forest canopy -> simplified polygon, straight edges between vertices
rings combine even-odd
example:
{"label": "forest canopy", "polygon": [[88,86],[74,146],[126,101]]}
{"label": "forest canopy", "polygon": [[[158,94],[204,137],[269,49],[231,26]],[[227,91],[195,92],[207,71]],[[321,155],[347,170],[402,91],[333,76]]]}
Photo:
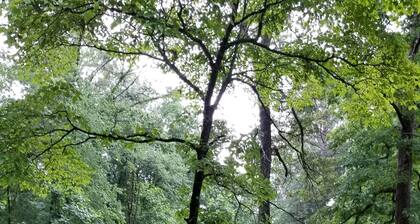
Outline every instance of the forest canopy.
{"label": "forest canopy", "polygon": [[[183,0],[48,0],[7,0],[0,3],[0,51],[0,222],[10,224],[30,223],[49,224],[67,223],[142,224],[153,223],[222,224],[239,223],[247,224],[306,223],[310,224],[379,223],[407,224],[420,222],[420,176],[418,126],[420,91],[420,0]],[[222,113],[226,98],[235,93],[258,113],[240,121],[251,127],[247,133],[240,133],[232,127],[230,118]],[[243,117],[253,111],[236,109],[233,116]],[[165,82],[172,85],[162,91]]]}

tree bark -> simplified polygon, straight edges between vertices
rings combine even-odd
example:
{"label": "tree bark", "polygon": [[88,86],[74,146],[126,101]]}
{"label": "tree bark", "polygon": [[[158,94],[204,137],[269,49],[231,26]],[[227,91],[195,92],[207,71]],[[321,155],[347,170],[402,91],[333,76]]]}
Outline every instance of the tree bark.
{"label": "tree bark", "polygon": [[61,218],[61,211],[60,198],[61,196],[59,192],[55,190],[52,190],[51,192],[50,213],[49,222],[50,224],[57,220]]}
{"label": "tree bark", "polygon": [[136,213],[134,212],[135,210],[136,205],[135,198],[137,197],[136,192],[136,184],[135,171],[130,171],[129,173],[129,177],[128,181],[129,187],[128,185],[126,190],[127,194],[127,199],[126,218],[127,224],[134,224],[135,222]]}
{"label": "tree bark", "polygon": [[[260,166],[262,177],[270,181],[271,166],[272,158],[271,160],[272,150],[271,127],[270,110],[263,105],[259,106],[260,113],[259,111],[260,125],[260,134],[259,136],[261,144],[260,162]],[[258,223],[263,224],[270,223],[270,201],[265,201],[259,206],[258,217]]]}
{"label": "tree bark", "polygon": [[11,198],[11,193],[10,186],[8,186],[7,189],[7,223],[10,224],[12,223],[12,213],[11,215],[12,211]]}
{"label": "tree bark", "polygon": [[194,180],[192,194],[190,202],[190,212],[188,220],[187,218],[187,223],[190,224],[194,224],[198,223],[198,218],[200,203],[201,190],[202,188],[203,182],[205,178],[204,171],[200,170],[196,170],[194,177]]}
{"label": "tree bark", "polygon": [[202,162],[206,157],[209,147],[209,143],[210,135],[212,128],[214,109],[209,102],[206,102],[204,107],[203,116],[203,121],[200,139],[200,145],[198,149],[196,149],[197,153],[197,158],[199,166],[197,168],[194,175],[194,180],[190,202],[189,211],[189,217],[185,220],[189,224],[197,224],[198,222],[199,209],[200,205],[200,200],[202,187],[205,177],[204,171],[200,166]]}
{"label": "tree bark", "polygon": [[[413,168],[412,153],[414,145],[413,141],[415,134],[416,126],[416,112],[402,106],[393,105],[399,119],[401,125],[400,142],[398,146],[397,175],[397,182],[395,200],[395,224],[409,224],[409,211],[410,207],[412,172]],[[414,36],[408,56],[410,60],[414,61],[418,52],[420,44],[420,34],[417,30],[420,25],[420,16],[417,14],[412,17],[412,29]]]}
{"label": "tree bark", "polygon": [[412,158],[413,140],[415,133],[415,128],[416,124],[415,117],[415,113],[404,108],[400,108],[398,112],[399,116],[399,120],[401,124],[401,131],[400,135],[401,141],[398,146],[398,151],[397,158],[398,156],[397,167],[397,179],[395,209],[395,224],[409,224],[409,215],[410,203],[411,191],[412,169]]}

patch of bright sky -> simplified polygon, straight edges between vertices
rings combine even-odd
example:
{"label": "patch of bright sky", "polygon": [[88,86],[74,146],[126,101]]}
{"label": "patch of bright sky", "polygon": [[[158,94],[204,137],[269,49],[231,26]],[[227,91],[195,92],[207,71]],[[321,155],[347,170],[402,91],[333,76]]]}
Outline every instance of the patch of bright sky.
{"label": "patch of bright sky", "polygon": [[328,202],[326,204],[327,207],[330,207],[334,205],[335,203],[335,202],[334,198],[330,198]]}
{"label": "patch of bright sky", "polygon": [[[258,120],[258,110],[255,99],[248,89],[243,86],[237,85],[235,87],[228,90],[223,97],[218,108],[215,113],[215,119],[222,119],[227,121],[228,128],[230,128],[236,136],[248,133],[255,127]],[[142,81],[150,83],[151,87],[160,94],[165,94],[172,89],[179,87],[182,83],[176,75],[172,73],[165,73],[150,60],[140,60],[139,67],[139,72],[142,74],[138,76],[141,83]]]}
{"label": "patch of bright sky", "polygon": [[[9,88],[0,89],[0,98],[8,98],[19,99],[23,98],[24,94],[24,87],[20,82],[16,81],[12,81],[9,85],[5,85]],[[6,65],[10,64],[10,62],[4,58],[8,55],[16,54],[17,50],[15,48],[11,48],[6,45],[6,36],[2,35],[0,35],[0,62]],[[0,15],[0,27],[5,26],[7,25],[7,21],[6,17],[3,16],[5,15]],[[2,82],[0,86],[3,88],[5,83],[6,76],[5,75],[7,74],[0,74],[0,82]]]}
{"label": "patch of bright sky", "polygon": [[21,99],[24,97],[25,93],[25,88],[20,82],[16,81],[12,81],[9,88],[7,88],[7,91],[1,90],[0,93],[0,98],[8,98],[17,99]]}
{"label": "patch of bright sky", "polygon": [[390,21],[390,22],[386,27],[386,31],[389,32],[403,33],[404,32],[402,24],[403,24],[404,20],[408,19],[407,18],[406,16],[402,16],[396,21]]}
{"label": "patch of bright sky", "polygon": [[[248,89],[241,85],[235,85],[234,87],[227,90],[222,98],[218,107],[214,115],[215,119],[225,120],[227,126],[232,132],[232,134],[238,137],[242,134],[248,134],[256,127],[258,120],[258,108],[256,104],[256,100]],[[180,87],[182,83],[176,75],[171,72],[165,73],[150,59],[141,56],[137,63],[138,81],[146,83],[156,91],[160,95],[164,95],[176,88]],[[230,154],[227,145],[222,147],[217,156],[219,162],[223,164],[225,160]],[[201,124],[202,115],[200,114],[197,119],[197,122]],[[243,167],[240,167],[238,171],[243,173],[245,171]],[[184,105],[188,105],[187,101]]]}

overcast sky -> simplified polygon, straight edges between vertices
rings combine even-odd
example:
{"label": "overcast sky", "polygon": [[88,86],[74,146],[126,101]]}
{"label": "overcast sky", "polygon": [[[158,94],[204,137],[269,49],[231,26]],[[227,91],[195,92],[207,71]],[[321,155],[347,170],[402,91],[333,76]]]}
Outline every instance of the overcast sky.
{"label": "overcast sky", "polygon": [[[228,127],[232,129],[236,135],[248,133],[254,128],[258,121],[258,110],[254,96],[250,92],[250,91],[243,86],[239,85],[235,85],[235,88],[231,89],[225,93],[218,108],[215,113],[215,119],[224,119],[227,121]],[[153,65],[153,61],[148,61],[140,65],[140,81],[144,80],[150,83],[153,88],[160,93],[163,94],[167,93],[167,89],[173,89],[181,84],[181,82],[175,74],[170,73],[164,74],[160,69]]]}
{"label": "overcast sky", "polygon": [[[215,119],[225,119],[229,128],[231,128],[236,135],[249,133],[258,121],[258,109],[255,103],[255,98],[251,95],[250,91],[239,85],[236,85],[236,87],[226,92],[215,114]],[[150,83],[153,88],[159,93],[166,94],[168,89],[173,89],[181,84],[181,82],[175,74],[169,73],[165,74],[160,69],[155,66],[151,60],[141,60],[144,62],[138,66],[140,67],[139,75],[139,82],[145,81]],[[10,97],[19,98],[22,96],[22,86],[15,82],[12,88],[12,92],[5,93]],[[0,34],[0,52],[3,53],[9,50],[4,42],[6,38]]]}

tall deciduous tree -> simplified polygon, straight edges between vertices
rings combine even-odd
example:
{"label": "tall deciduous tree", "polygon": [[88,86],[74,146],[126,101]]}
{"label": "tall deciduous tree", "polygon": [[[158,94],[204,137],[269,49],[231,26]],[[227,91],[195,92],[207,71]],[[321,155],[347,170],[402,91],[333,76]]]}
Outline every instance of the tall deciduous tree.
{"label": "tall deciduous tree", "polygon": [[[323,6],[322,4],[314,4],[309,1],[236,1],[228,2],[206,1],[113,1],[105,2],[95,1],[47,2],[35,1],[10,1],[7,8],[9,25],[6,31],[9,43],[24,49],[22,56],[32,58],[40,50],[53,47],[82,46],[94,48],[114,54],[129,56],[137,55],[151,58],[176,74],[202,102],[202,116],[201,133],[196,145],[192,147],[195,151],[198,163],[195,172],[187,223],[194,224],[198,221],[201,191],[206,174],[200,166],[207,157],[210,147],[214,113],[223,95],[237,72],[246,71],[247,58],[244,54],[243,48],[260,48],[282,58],[289,58],[291,63],[295,63],[299,66],[308,63],[321,66],[335,57],[321,51],[311,52],[280,46],[269,46],[259,41],[263,32],[278,37],[291,20],[287,16],[294,11],[305,11]],[[248,35],[243,35],[244,26]]]}
{"label": "tall deciduous tree", "polygon": [[[410,194],[413,164],[413,142],[416,128],[416,112],[419,98],[418,85],[420,72],[417,57],[419,38],[419,20],[418,15],[420,8],[419,2],[404,1],[399,3],[390,1],[356,1],[338,4],[339,11],[343,16],[344,24],[348,24],[348,28],[364,39],[359,42],[363,44],[365,49],[374,53],[369,60],[374,61],[379,55],[385,63],[382,67],[369,66],[380,78],[375,78],[365,72],[361,72],[365,77],[356,77],[352,80],[348,79],[349,83],[355,84],[355,93],[365,95],[369,102],[363,110],[371,115],[376,113],[367,109],[368,105],[387,111],[394,111],[398,118],[401,128],[400,140],[398,146],[397,172],[396,176],[395,217],[395,223],[400,224],[410,223],[409,213],[410,207]],[[392,25],[403,19],[402,27],[406,26],[405,32],[401,33],[394,31]],[[373,83],[366,82],[367,86],[363,87],[355,80],[367,80],[368,78],[379,82]],[[389,83],[388,88],[382,89],[377,88],[381,79]],[[369,99],[373,94],[377,96],[377,100]],[[372,51],[368,48],[377,48]]]}
{"label": "tall deciduous tree", "polygon": [[[20,66],[32,65],[26,71],[57,77],[61,73],[72,72],[81,47],[90,47],[121,57],[144,56],[160,64],[163,69],[172,71],[188,86],[192,94],[201,103],[202,117],[199,137],[192,142],[179,137],[165,137],[153,132],[148,132],[141,128],[129,134],[123,130],[117,133],[112,129],[93,130],[94,126],[81,126],[65,113],[60,113],[61,118],[68,120],[64,133],[70,134],[75,131],[84,133],[87,138],[104,138],[110,140],[123,140],[138,143],[149,143],[155,141],[184,143],[196,152],[196,163],[187,223],[194,224],[198,222],[201,194],[204,180],[209,174],[205,168],[214,140],[214,114],[225,92],[236,79],[245,73],[256,73],[250,64],[251,52],[257,49],[264,53],[266,61],[263,69],[275,74],[287,75],[294,83],[316,86],[319,90],[323,84],[337,85],[337,94],[352,95],[353,102],[368,101],[368,105],[352,112],[381,115],[386,113],[372,113],[372,108],[380,108],[389,113],[391,103],[395,105],[403,124],[402,139],[411,139],[406,133],[414,133],[411,112],[406,113],[417,95],[417,87],[410,86],[411,81],[418,82],[418,68],[401,55],[406,54],[400,47],[405,47],[400,37],[383,32],[387,9],[392,12],[402,6],[409,6],[410,13],[417,13],[418,4],[407,2],[395,3],[391,1],[314,1],[307,0],[204,1],[166,1],[162,0],[134,1],[46,1],[36,0],[22,1],[14,0],[7,3],[7,16],[9,23],[5,30],[9,44],[20,48]],[[408,208],[409,180],[405,179],[397,187],[400,193],[397,202],[397,217],[401,217],[401,223],[407,223],[407,216],[402,212]],[[401,148],[401,174],[410,174],[410,154],[407,145]],[[297,89],[293,97],[305,98],[305,94]],[[261,40],[263,36],[271,39],[274,44],[268,44]],[[303,99],[303,105],[308,104],[309,99]],[[417,51],[416,43],[411,53]],[[389,61],[397,66],[388,66]],[[300,106],[298,101],[291,106]],[[394,91],[400,87],[404,91]],[[401,69],[405,70],[401,77]]]}

